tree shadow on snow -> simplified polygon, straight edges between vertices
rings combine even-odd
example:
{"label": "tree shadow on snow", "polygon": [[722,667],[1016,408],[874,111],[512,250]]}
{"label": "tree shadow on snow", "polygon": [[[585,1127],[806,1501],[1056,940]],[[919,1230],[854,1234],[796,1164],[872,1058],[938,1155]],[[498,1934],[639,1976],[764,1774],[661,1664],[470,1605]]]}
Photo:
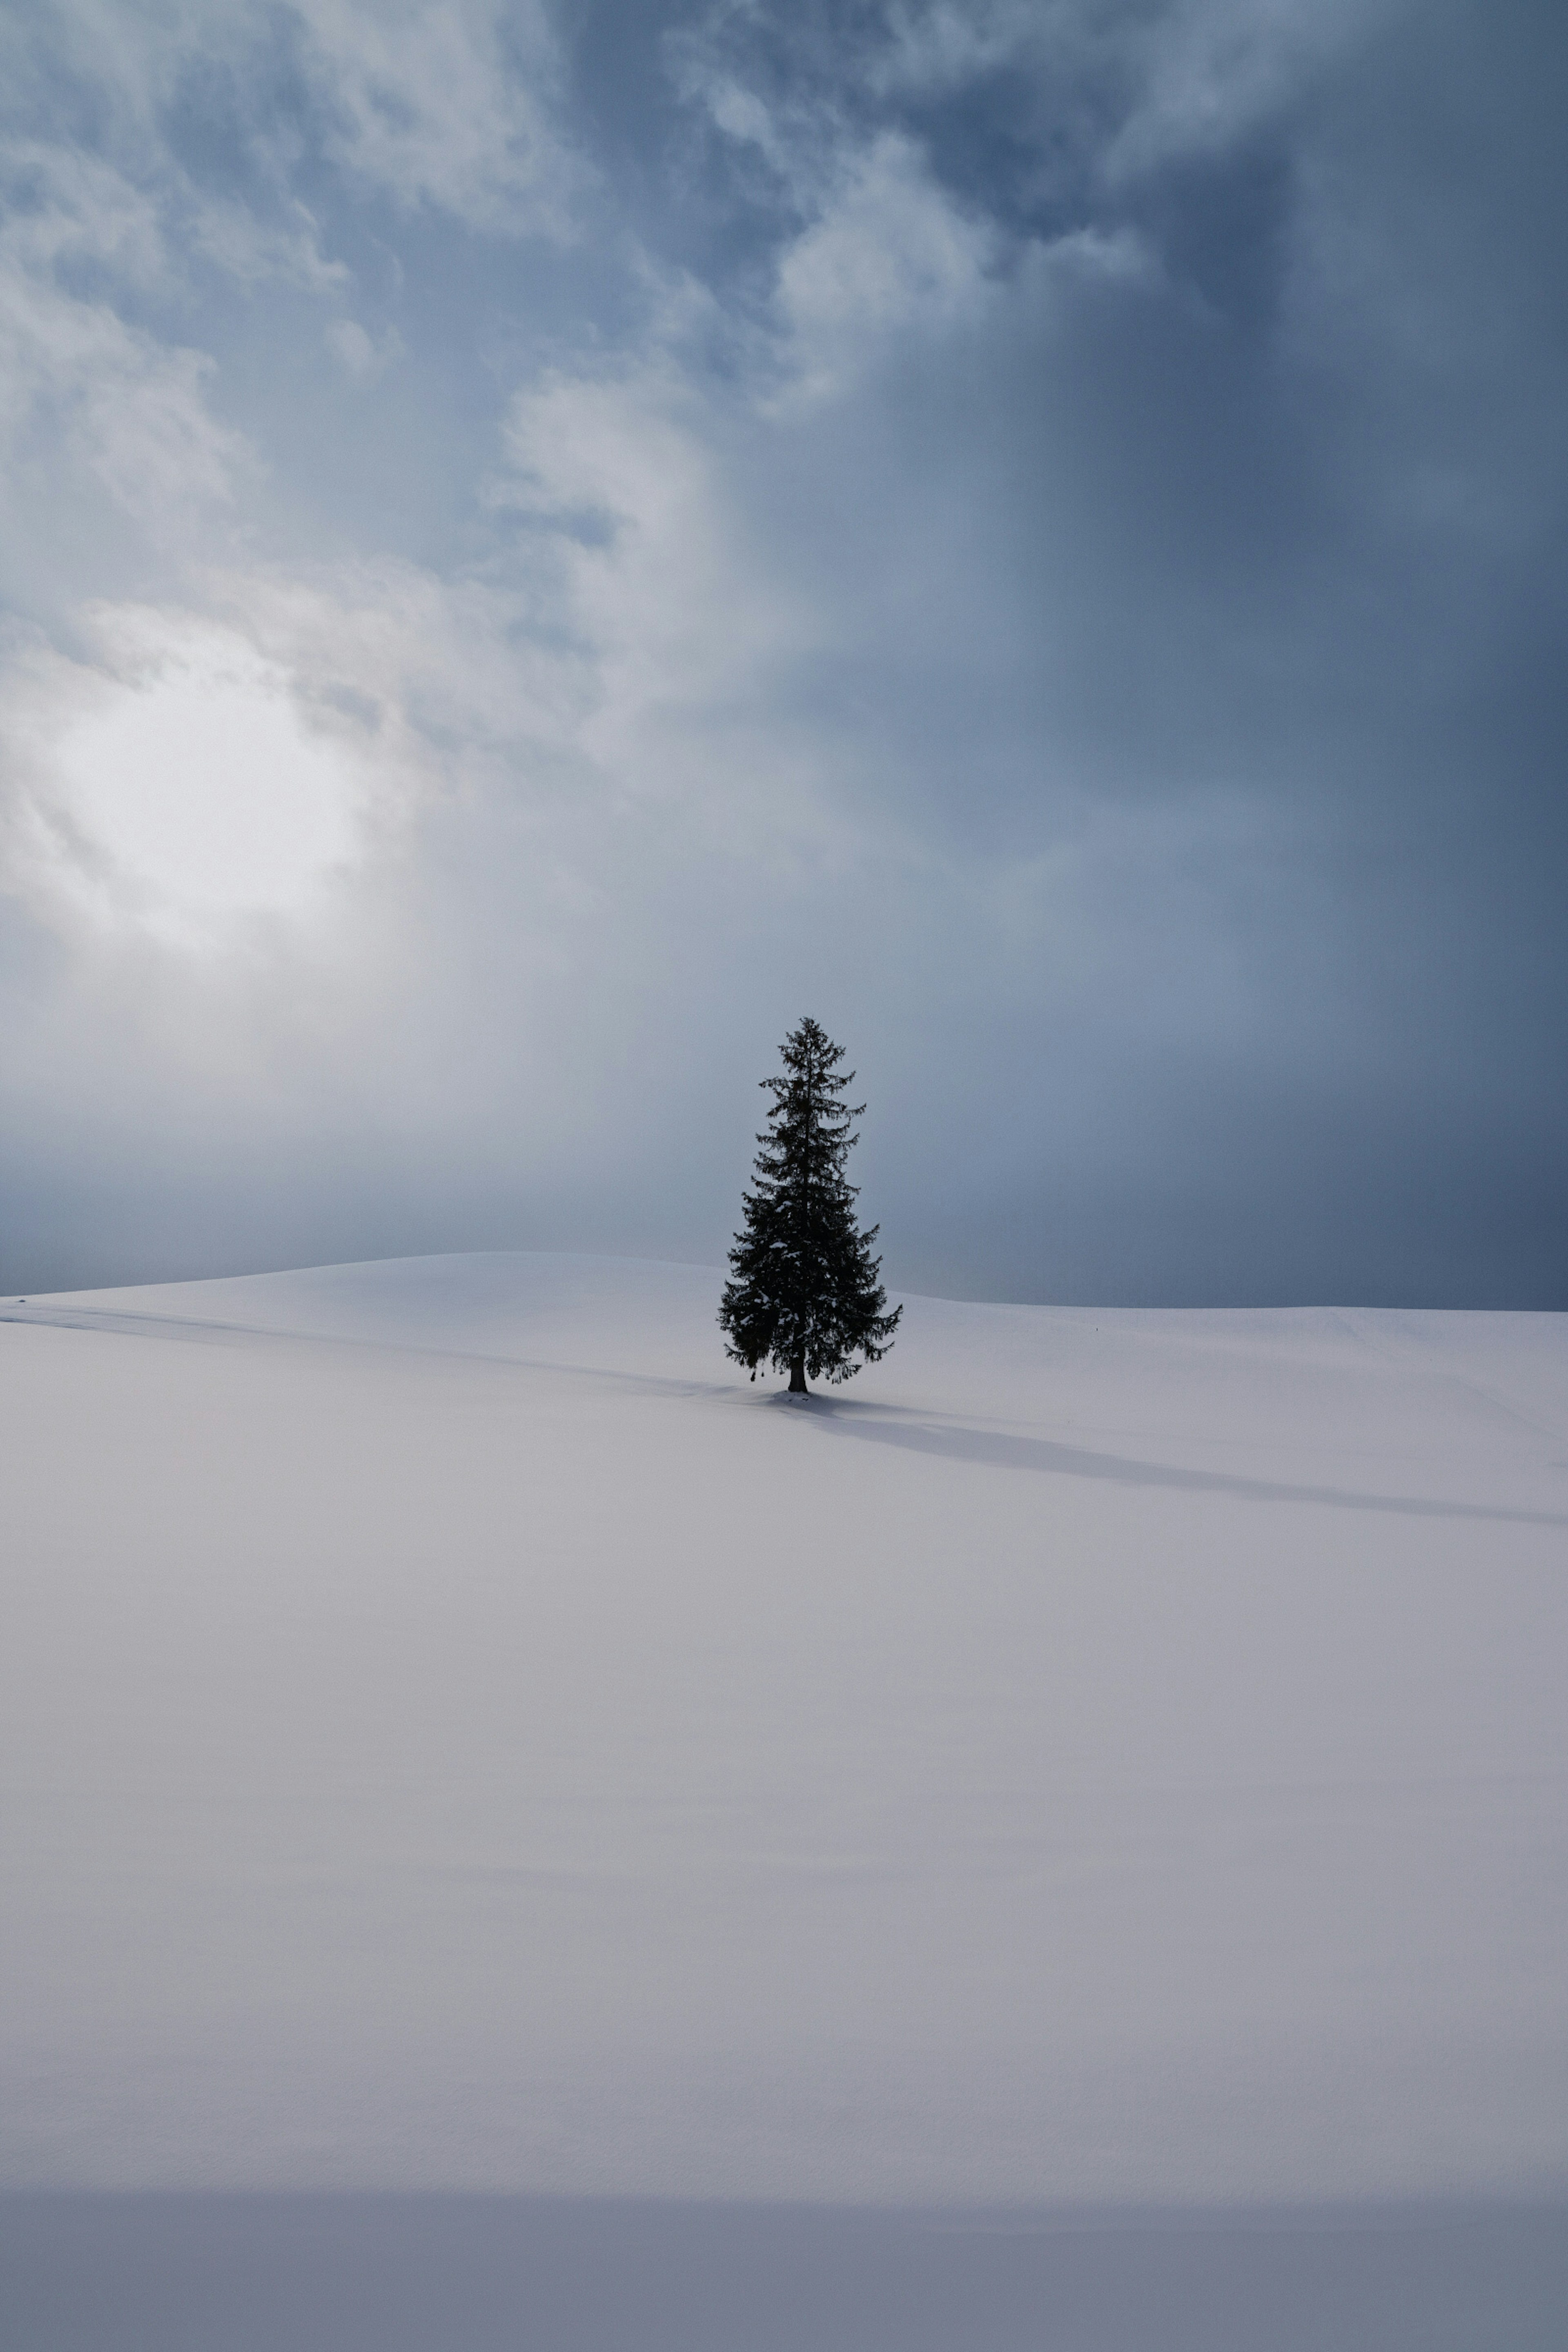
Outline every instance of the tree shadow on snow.
{"label": "tree shadow on snow", "polygon": [[1568,1527],[1568,1515],[1405,1496],[1375,1495],[1322,1486],[1288,1484],[1180,1467],[1091,1451],[1041,1439],[957,1427],[891,1409],[816,1396],[792,1400],[783,1394],[772,1402],[804,1416],[823,1433],[991,1467],[1085,1478],[1127,1486],[1227,1495],[1247,1501],[1313,1504],[1330,1507],[1414,1517]]}

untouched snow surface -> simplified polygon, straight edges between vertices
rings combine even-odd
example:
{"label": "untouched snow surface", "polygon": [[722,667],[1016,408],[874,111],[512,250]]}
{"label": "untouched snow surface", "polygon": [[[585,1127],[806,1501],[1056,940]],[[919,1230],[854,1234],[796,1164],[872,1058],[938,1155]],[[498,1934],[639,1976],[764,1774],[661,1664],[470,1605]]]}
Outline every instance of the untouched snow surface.
{"label": "untouched snow surface", "polygon": [[1560,2192],[1568,2180],[1568,1318],[1374,1312],[1092,1313],[913,1300],[885,1365],[802,1408],[724,1364],[712,1270],[587,1257],[436,1258],[0,1305],[5,1464],[4,2178],[13,2185],[464,2188],[845,2200],[1237,2200]]}

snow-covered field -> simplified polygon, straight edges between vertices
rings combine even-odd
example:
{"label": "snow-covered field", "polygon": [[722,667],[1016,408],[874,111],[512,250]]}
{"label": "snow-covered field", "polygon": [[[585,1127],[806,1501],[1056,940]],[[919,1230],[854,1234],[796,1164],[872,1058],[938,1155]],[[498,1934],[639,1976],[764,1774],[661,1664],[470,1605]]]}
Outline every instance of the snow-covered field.
{"label": "snow-covered field", "polygon": [[1568,1318],[1390,1312],[1110,1313],[910,1301],[888,1361],[803,1408],[724,1363],[711,1269],[521,1254],[401,1262],[0,1305],[5,1474],[4,2179],[13,2186],[487,2189],[879,2203],[1562,2194],[1568,2174]]}

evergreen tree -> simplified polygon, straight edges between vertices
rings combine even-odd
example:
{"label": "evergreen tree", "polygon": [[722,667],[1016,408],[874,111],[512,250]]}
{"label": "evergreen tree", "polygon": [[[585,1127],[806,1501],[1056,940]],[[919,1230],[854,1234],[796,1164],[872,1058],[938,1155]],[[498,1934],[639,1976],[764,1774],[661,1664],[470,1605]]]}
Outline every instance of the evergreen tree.
{"label": "evergreen tree", "polygon": [[843,1054],[815,1020],[804,1019],[781,1047],[785,1074],[760,1082],[774,1097],[754,1164],[755,1189],[743,1194],[745,1224],[729,1255],[732,1277],[725,1286],[719,1316],[729,1356],[755,1372],[764,1361],[790,1373],[790,1393],[807,1393],[806,1374],[837,1383],[860,1369],[853,1355],[875,1363],[889,1348],[902,1308],[889,1313],[878,1260],[870,1254],[879,1228],[858,1232],[853,1205],[858,1191],[844,1176],[845,1160],[858,1137],[849,1129],[865,1107],[847,1108],[840,1099],[855,1074],[837,1074]]}

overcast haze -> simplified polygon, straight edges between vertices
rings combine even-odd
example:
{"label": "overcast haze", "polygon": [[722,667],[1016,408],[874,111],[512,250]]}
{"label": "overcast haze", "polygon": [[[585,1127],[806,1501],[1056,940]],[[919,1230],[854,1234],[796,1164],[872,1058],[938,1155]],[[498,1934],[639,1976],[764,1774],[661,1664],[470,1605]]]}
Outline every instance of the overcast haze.
{"label": "overcast haze", "polygon": [[895,1285],[1020,1299],[1568,1306],[1563,738],[1568,17],[1560,7],[1320,0],[1081,0],[816,7],[64,0],[8,11],[0,58],[6,207],[1,242],[0,1286],[25,1290],[418,1251],[582,1246],[713,1261],[727,1244],[778,1039],[806,1011],[846,1044],[871,1107],[858,1169]]}

